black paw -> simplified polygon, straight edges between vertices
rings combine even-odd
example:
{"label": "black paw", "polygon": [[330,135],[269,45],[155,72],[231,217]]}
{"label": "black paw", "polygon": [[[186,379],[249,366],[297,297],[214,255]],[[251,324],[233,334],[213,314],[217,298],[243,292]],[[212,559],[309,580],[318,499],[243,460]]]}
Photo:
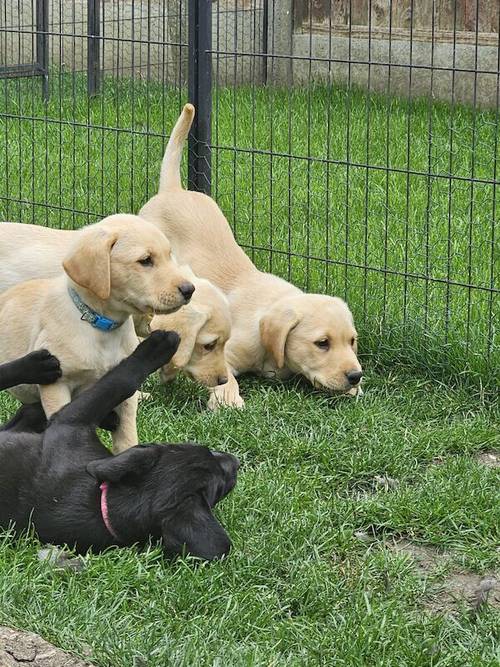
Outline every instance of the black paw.
{"label": "black paw", "polygon": [[23,383],[30,384],[39,384],[43,385],[53,383],[61,377],[62,373],[59,360],[46,349],[41,349],[31,353],[19,360],[23,368]]}
{"label": "black paw", "polygon": [[178,334],[172,331],[167,331],[159,330],[153,332],[143,341],[139,345],[133,354],[134,357],[144,362],[149,364],[154,368],[158,368],[168,363],[177,350],[180,342],[180,338]]}
{"label": "black paw", "polygon": [[99,427],[105,430],[113,432],[117,429],[120,423],[120,418],[116,412],[113,411],[108,415],[99,423]]}

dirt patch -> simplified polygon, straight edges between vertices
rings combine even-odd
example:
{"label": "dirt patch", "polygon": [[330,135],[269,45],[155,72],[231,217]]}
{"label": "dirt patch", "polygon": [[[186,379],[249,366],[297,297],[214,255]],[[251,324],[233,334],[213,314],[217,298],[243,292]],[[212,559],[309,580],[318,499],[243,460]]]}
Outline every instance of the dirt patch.
{"label": "dirt patch", "polygon": [[498,575],[479,575],[471,573],[461,573],[454,573],[449,576],[441,583],[425,606],[431,611],[448,613],[453,612],[464,606],[468,608],[472,616],[488,605],[500,610],[500,581]]}
{"label": "dirt patch", "polygon": [[[449,573],[443,580],[432,585],[429,595],[423,606],[428,610],[437,613],[454,613],[464,606],[469,609],[471,616],[488,606],[500,609],[500,573],[496,572],[480,575],[471,572],[461,571]],[[437,572],[439,568],[451,565],[453,557],[451,554],[440,551],[431,546],[416,544],[407,539],[399,539],[385,545],[393,552],[407,556],[413,559],[422,576],[429,576]]]}
{"label": "dirt patch", "polygon": [[34,667],[92,667],[89,663],[85,663],[77,658],[53,646],[34,633],[26,632],[0,626],[0,667],[15,667],[19,665]]}
{"label": "dirt patch", "polygon": [[492,450],[493,451],[488,451],[480,452],[476,457],[476,461],[483,465],[490,467],[494,467],[495,468],[500,467],[500,452]]}
{"label": "dirt patch", "polygon": [[441,566],[445,565],[451,558],[449,554],[439,551],[435,548],[430,546],[414,543],[409,540],[403,538],[387,544],[388,548],[392,551],[401,555],[405,555],[411,557],[415,562],[418,568],[425,572],[431,572]]}
{"label": "dirt patch", "polygon": [[350,495],[355,500],[360,501],[372,498],[377,494],[383,492],[389,492],[397,489],[400,483],[398,479],[383,475],[377,475],[370,479],[357,484],[351,488]]}
{"label": "dirt patch", "polygon": [[[486,466],[495,468],[500,467],[500,451],[496,450],[489,450],[485,451],[479,452],[473,455],[474,460],[481,464]],[[445,464],[447,460],[447,457],[441,456],[435,456],[431,461],[432,464],[437,466]]]}
{"label": "dirt patch", "polygon": [[438,466],[444,464],[446,460],[446,458],[442,456],[436,456],[432,458],[431,463]]}

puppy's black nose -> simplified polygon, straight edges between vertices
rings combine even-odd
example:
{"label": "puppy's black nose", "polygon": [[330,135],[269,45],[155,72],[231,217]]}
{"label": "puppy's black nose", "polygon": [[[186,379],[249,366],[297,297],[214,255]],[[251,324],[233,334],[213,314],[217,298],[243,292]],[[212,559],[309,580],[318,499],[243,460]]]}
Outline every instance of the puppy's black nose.
{"label": "puppy's black nose", "polygon": [[362,371],[348,371],[350,372],[346,372],[346,376],[350,384],[354,386],[358,384],[359,383],[361,379],[363,374]]}
{"label": "puppy's black nose", "polygon": [[178,288],[187,303],[191,298],[195,290],[195,288],[193,284],[189,282],[185,282],[178,286]]}
{"label": "puppy's black nose", "polygon": [[218,376],[217,380],[217,384],[219,385],[223,385],[227,383],[228,381],[228,380],[227,376]]}

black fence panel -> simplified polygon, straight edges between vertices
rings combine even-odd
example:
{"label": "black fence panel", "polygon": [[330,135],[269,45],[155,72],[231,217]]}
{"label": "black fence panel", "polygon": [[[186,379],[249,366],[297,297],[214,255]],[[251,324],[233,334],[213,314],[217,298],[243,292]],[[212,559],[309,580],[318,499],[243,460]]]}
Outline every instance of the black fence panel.
{"label": "black fence panel", "polygon": [[[45,100],[48,93],[48,0],[35,0],[35,5],[30,8],[25,8],[19,4],[5,2],[1,8],[0,25],[2,40],[0,44],[0,78],[42,77],[42,94]],[[23,35],[31,32],[36,35],[36,39],[27,45]]]}
{"label": "black fence panel", "polygon": [[[213,5],[213,195],[231,220],[237,239],[260,268],[277,273],[308,290],[336,294],[347,299],[360,329],[363,349],[388,367],[397,360],[446,377],[464,374],[486,382],[499,378],[500,266],[498,230],[499,3],[358,0],[268,0],[235,0],[231,5],[219,3]],[[223,35],[219,26],[232,26]]]}
{"label": "black fence panel", "polygon": [[398,361],[424,367],[427,373],[473,377],[481,383],[498,380],[500,364],[499,321],[499,153],[500,13],[498,3],[487,0],[447,2],[432,0],[216,0],[122,0],[20,0],[0,5],[0,147],[5,165],[0,176],[0,206],[2,218],[68,228],[82,225],[116,211],[137,211],[156,190],[163,148],[183,104],[190,98],[198,108],[190,143],[189,186],[212,194],[225,213],[239,242],[260,268],[277,273],[307,290],[334,293],[348,300],[359,328],[362,350],[387,367]]}
{"label": "black fence panel", "polygon": [[37,6],[30,0],[19,0],[14,3],[4,3],[0,20],[0,65],[5,68],[25,62],[31,68],[43,50],[47,62],[46,99],[40,93],[40,79],[27,76],[4,78],[0,69],[0,149],[6,166],[0,175],[0,206],[2,218],[66,228],[78,227],[115,211],[137,211],[157,189],[161,159],[169,132],[187,98],[187,7],[182,0],[45,0],[45,9],[48,23],[43,46],[37,23]]}

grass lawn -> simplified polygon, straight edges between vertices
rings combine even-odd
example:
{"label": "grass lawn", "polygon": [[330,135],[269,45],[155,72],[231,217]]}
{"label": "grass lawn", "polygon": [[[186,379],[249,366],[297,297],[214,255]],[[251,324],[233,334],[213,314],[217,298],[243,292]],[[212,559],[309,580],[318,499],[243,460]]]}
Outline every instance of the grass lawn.
{"label": "grass lawn", "polygon": [[[148,387],[154,398],[140,405],[140,440],[197,441],[238,455],[242,461],[238,486],[217,510],[235,546],[228,560],[205,567],[187,559],[165,564],[156,546],[144,554],[128,548],[88,557],[83,572],[56,571],[37,560],[37,541],[0,536],[0,622],[39,632],[50,641],[106,667],[118,665],[267,665],[493,666],[498,664],[498,597],[474,613],[473,602],[480,578],[499,571],[499,474],[493,458],[479,453],[500,451],[498,380],[498,296],[488,291],[422,280],[421,275],[484,287],[492,284],[493,217],[494,186],[405,173],[287,158],[288,153],[361,163],[406,169],[409,124],[411,171],[495,178],[495,115],[432,106],[432,148],[429,152],[429,104],[404,102],[320,88],[311,91],[220,90],[215,98],[214,194],[236,229],[238,238],[258,263],[313,289],[325,289],[346,296],[355,314],[367,373],[363,400],[327,397],[301,383],[275,385],[248,378],[241,381],[247,409],[207,414],[203,390],[183,379],[163,389],[153,378]],[[83,92],[83,80],[59,78],[46,109],[39,99],[39,82],[1,82],[0,151],[5,159],[0,178],[1,218],[65,227],[78,226],[113,211],[136,211],[156,187],[164,138],[176,117],[181,100],[172,91],[136,84],[106,82],[103,95],[89,102]],[[15,402],[5,394],[0,399],[0,421],[12,413]],[[349,147],[346,142],[346,114],[350,114]],[[454,137],[451,169],[449,161],[450,137]],[[391,268],[390,275],[366,267]],[[259,116],[253,123],[252,98]],[[400,271],[416,275],[405,281]],[[371,130],[366,136],[367,108]],[[329,129],[323,122],[329,107]],[[19,113],[37,120],[19,120]]]}
{"label": "grass lawn", "polygon": [[[475,452],[499,448],[498,411],[465,389],[451,389],[398,371],[388,374],[370,370],[363,401],[327,398],[302,386],[267,386],[249,379],[242,384],[247,403],[246,411],[209,414],[199,408],[204,394],[187,381],[166,388],[151,386],[155,399],[141,405],[139,423],[140,439],[195,440],[236,454],[243,460],[237,487],[216,511],[233,539],[234,550],[226,561],[202,567],[188,561],[165,564],[158,549],[143,554],[127,548],[88,558],[84,572],[58,572],[37,561],[36,541],[0,539],[0,623],[36,630],[57,645],[78,652],[90,645],[93,660],[104,667],[119,665],[323,665],[497,665],[499,609],[486,608],[471,618],[469,603],[451,604],[445,592],[457,573],[489,573],[498,569],[499,525],[498,470],[475,461]],[[397,536],[437,549],[431,566],[422,568],[412,555],[389,547]],[[1,419],[11,413],[13,401],[2,399]],[[442,550],[450,559],[437,557]]]}

